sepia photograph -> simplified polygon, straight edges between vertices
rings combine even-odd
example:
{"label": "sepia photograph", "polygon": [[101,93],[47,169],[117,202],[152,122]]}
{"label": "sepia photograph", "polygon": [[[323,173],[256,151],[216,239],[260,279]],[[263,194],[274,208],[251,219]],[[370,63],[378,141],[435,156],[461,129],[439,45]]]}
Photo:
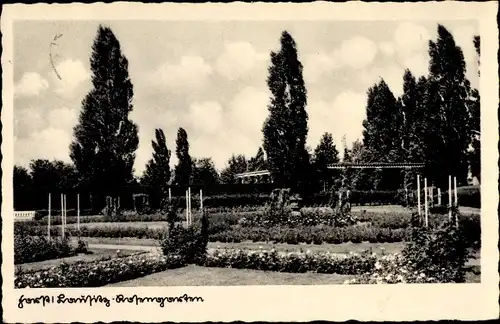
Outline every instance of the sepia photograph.
{"label": "sepia photograph", "polygon": [[[454,19],[448,15],[423,19],[275,19],[178,19],[116,18],[74,19],[69,18],[17,19],[11,21],[12,121],[12,160],[1,165],[12,172],[11,193],[12,218],[4,217],[2,222],[12,223],[13,290],[77,288],[279,286],[341,286],[437,284],[482,284],[485,193],[481,176],[498,179],[498,170],[485,171],[484,158],[485,143],[482,77],[483,36],[480,19]],[[177,299],[195,304],[203,298],[187,294]],[[21,298],[18,305],[33,303]]]}

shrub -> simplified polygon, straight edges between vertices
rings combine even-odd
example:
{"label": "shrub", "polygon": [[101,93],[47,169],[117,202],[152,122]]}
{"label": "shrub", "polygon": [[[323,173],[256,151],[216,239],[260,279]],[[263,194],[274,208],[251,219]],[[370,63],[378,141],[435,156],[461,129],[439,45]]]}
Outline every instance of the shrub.
{"label": "shrub", "polygon": [[430,230],[425,228],[413,228],[411,234],[411,239],[406,245],[403,251],[403,255],[408,265],[408,268],[416,272],[424,273],[426,276],[435,278],[440,282],[465,282],[465,265],[468,259],[468,247],[461,228],[457,229],[454,224],[447,222],[439,228]]}
{"label": "shrub", "polygon": [[45,236],[42,236],[14,235],[14,263],[16,264],[41,261],[71,256],[76,254],[70,245],[68,239],[53,238],[49,241]]}
{"label": "shrub", "polygon": [[220,249],[216,249],[207,255],[204,265],[210,267],[223,267],[284,272],[299,273],[310,272],[351,275],[361,274],[371,271],[376,261],[373,255],[367,253],[357,254],[356,253],[346,254],[315,253],[303,252],[276,252],[275,250],[267,251],[230,250]]}
{"label": "shrub", "polygon": [[204,214],[201,221],[201,228],[199,232],[195,226],[191,226],[186,229],[181,226],[183,225],[172,225],[169,229],[168,235],[161,241],[161,247],[164,255],[169,257],[176,256],[180,257],[181,261],[186,264],[193,263],[199,264],[203,262],[206,255],[209,232],[208,216]]}
{"label": "shrub", "polygon": [[101,261],[89,262],[79,262],[69,265],[64,263],[47,270],[28,272],[20,272],[15,275],[14,282],[16,288],[46,288],[69,287],[100,287],[111,283],[134,279],[140,277],[157,272],[184,266],[180,257],[172,256],[162,256],[149,253],[141,253],[141,254]]}

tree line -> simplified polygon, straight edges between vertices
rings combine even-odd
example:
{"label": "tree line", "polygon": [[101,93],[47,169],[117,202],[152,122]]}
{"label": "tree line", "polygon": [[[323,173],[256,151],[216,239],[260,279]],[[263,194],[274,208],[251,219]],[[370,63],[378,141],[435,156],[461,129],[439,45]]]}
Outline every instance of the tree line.
{"label": "tree line", "polygon": [[[119,41],[109,27],[99,26],[92,48],[90,63],[92,75],[92,88],[82,101],[82,107],[69,150],[72,163],[44,160],[33,160],[28,169],[18,166],[14,168],[14,189],[31,187],[46,190],[68,190],[75,187],[89,192],[96,190],[114,195],[123,187],[138,185],[164,192],[169,184],[182,186],[192,184],[236,183],[235,173],[268,169],[276,187],[286,187],[305,194],[328,188],[349,187],[355,189],[395,189],[412,185],[415,171],[391,169],[375,170],[328,170],[327,165],[341,161],[332,133],[324,133],[317,147],[313,150],[306,146],[308,131],[307,92],[297,46],[292,36],[286,30],[281,34],[279,51],[270,53],[271,61],[268,71],[267,84],[271,94],[268,116],[262,126],[263,142],[255,156],[248,158],[241,154],[233,154],[220,174],[210,157],[191,158],[187,131],[181,127],[177,133],[175,152],[178,162],[172,171],[170,167],[171,153],[163,129],[155,129],[154,138],[151,142],[153,153],[142,176],[134,178],[133,169],[138,142],[138,126],[128,118],[134,108],[132,102],[134,90],[128,71],[128,61],[121,50]],[[460,184],[467,183],[468,168],[480,180],[480,115],[479,92],[471,87],[465,75],[466,67],[462,50],[456,45],[452,35],[443,25],[437,28],[437,41],[429,41],[429,75],[417,78],[407,69],[403,78],[403,94],[397,99],[383,78],[367,90],[366,118],[363,122],[363,138],[354,142],[350,148],[344,147],[343,162],[422,162],[429,166],[423,172],[437,185],[444,185],[448,174],[456,175]],[[477,35],[473,40],[479,61],[480,41]]]}

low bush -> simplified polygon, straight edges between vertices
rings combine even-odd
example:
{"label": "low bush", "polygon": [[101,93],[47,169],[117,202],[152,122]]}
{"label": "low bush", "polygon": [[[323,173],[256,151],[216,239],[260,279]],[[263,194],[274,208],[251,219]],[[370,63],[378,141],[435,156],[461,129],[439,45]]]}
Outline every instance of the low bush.
{"label": "low bush", "polygon": [[351,242],[355,243],[368,242],[380,243],[404,241],[408,233],[408,229],[386,229],[369,226],[351,226],[343,228],[328,226],[301,226],[295,227],[274,226],[270,227],[235,227],[229,230],[210,235],[210,242],[232,243],[236,243],[244,241],[283,243],[291,244],[308,243],[321,244],[323,243],[336,244]]}
{"label": "low bush", "polygon": [[208,215],[204,214],[201,220],[200,229],[195,226],[191,226],[187,228],[184,228],[180,225],[171,223],[169,227],[168,234],[161,242],[161,247],[164,255],[168,257],[176,256],[180,257],[181,261],[186,264],[196,263],[197,264],[204,262],[207,250],[207,246],[209,238],[209,230]]}
{"label": "low bush", "polygon": [[[365,274],[348,282],[349,283],[461,283],[466,281],[466,263],[469,257],[469,245],[465,235],[466,231],[460,224],[457,228],[455,221],[446,221],[436,228],[416,227],[411,228],[409,238],[401,254],[384,257],[376,263],[372,273]],[[455,209],[453,217],[459,216]]]}
{"label": "low bush", "polygon": [[16,288],[40,288],[85,287],[100,287],[111,283],[134,279],[140,277],[169,269],[178,268],[184,266],[181,259],[176,256],[171,256],[173,257],[142,253],[121,258],[115,258],[110,260],[90,262],[80,262],[69,265],[64,263],[47,270],[28,272],[19,272],[15,275],[14,282]]}
{"label": "low bush", "polygon": [[42,261],[47,260],[71,256],[77,253],[71,246],[68,240],[65,240],[55,237],[49,241],[45,236],[43,236],[14,235],[14,263],[17,264]]}
{"label": "low bush", "polygon": [[458,201],[460,206],[465,206],[470,207],[481,208],[481,199],[480,186],[469,186],[467,187],[461,187],[457,188],[457,195]]}
{"label": "low bush", "polygon": [[298,273],[312,272],[330,274],[357,275],[371,271],[374,266],[376,259],[368,253],[356,254],[307,253],[301,252],[279,253],[274,250],[270,251],[225,250],[223,249],[216,249],[208,254],[206,259],[204,265],[208,267],[216,267],[259,270]]}

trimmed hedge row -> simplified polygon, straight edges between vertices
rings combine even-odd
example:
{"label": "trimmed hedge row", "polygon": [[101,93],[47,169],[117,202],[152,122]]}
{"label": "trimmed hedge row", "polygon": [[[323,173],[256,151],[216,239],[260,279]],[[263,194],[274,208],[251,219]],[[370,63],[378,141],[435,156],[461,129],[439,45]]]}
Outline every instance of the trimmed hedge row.
{"label": "trimmed hedge row", "polygon": [[72,256],[76,254],[75,249],[71,247],[68,240],[63,240],[56,237],[49,241],[45,236],[14,235],[14,263],[17,264],[42,261],[52,259]]}
{"label": "trimmed hedge row", "polygon": [[368,253],[358,254],[302,253],[304,252],[283,253],[279,253],[275,251],[255,251],[239,250],[217,249],[217,250],[209,252],[203,265],[209,267],[214,267],[244,269],[260,270],[293,273],[300,273],[311,272],[327,274],[358,275],[372,271],[376,261],[376,257]]}
{"label": "trimmed hedge row", "polygon": [[184,266],[179,256],[167,257],[148,253],[135,255],[103,261],[85,262],[80,262],[68,265],[64,263],[54,267],[47,271],[25,272],[27,273],[20,272],[15,275],[14,282],[16,288],[46,288],[79,287],[100,287],[112,283],[134,279],[165,270],[177,268]]}

